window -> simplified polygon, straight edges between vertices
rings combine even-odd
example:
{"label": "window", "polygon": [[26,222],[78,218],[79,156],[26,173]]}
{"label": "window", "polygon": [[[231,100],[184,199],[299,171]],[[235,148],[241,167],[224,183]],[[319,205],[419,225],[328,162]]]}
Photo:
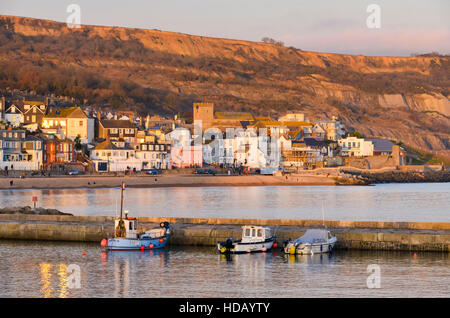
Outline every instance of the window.
{"label": "window", "polygon": [[258,229],[257,234],[258,237],[262,237],[263,236],[262,229]]}
{"label": "window", "polygon": [[252,229],[252,237],[255,237],[256,235],[256,229]]}
{"label": "window", "polygon": [[249,237],[250,235],[250,229],[247,228],[245,231],[245,236]]}
{"label": "window", "polygon": [[81,119],[79,122],[79,126],[82,127],[83,126],[83,122]]}

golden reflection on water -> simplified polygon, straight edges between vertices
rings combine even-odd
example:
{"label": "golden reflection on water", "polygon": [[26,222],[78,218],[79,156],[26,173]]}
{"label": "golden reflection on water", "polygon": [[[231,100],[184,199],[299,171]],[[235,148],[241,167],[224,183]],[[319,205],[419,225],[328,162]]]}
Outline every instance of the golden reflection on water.
{"label": "golden reflection on water", "polygon": [[[40,263],[39,266],[40,266],[41,284],[40,292],[43,298],[49,298],[53,297],[54,292],[54,288],[52,286],[52,264],[46,263]],[[59,276],[59,281],[57,285],[57,289],[59,292],[57,297],[62,298],[68,298],[68,283],[67,268],[67,264],[61,263],[56,267],[58,278]]]}
{"label": "golden reflection on water", "polygon": [[40,266],[41,280],[42,286],[40,290],[40,291],[44,298],[50,298],[52,295],[53,290],[51,286],[51,276],[52,278],[51,269],[52,265],[48,263],[40,263],[39,266]]}
{"label": "golden reflection on water", "polygon": [[67,269],[67,265],[63,263],[60,263],[59,266],[58,271],[58,275],[60,279],[59,281],[59,285],[58,285],[60,290],[58,298],[67,298],[68,296],[68,284]]}

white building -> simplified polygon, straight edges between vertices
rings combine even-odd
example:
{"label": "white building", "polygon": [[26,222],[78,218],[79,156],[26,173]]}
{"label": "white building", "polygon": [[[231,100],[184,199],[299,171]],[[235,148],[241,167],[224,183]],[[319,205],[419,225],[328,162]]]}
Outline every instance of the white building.
{"label": "white building", "polygon": [[372,156],[374,151],[374,146],[372,142],[368,140],[362,138],[352,137],[348,137],[346,138],[342,138],[338,140],[338,144],[341,149],[341,154],[344,156],[353,156],[357,157]]}
{"label": "white building", "polygon": [[139,172],[142,168],[142,160],[136,157],[136,151],[132,148],[122,141],[112,141],[108,140],[98,144],[92,151],[91,149],[90,158],[95,166],[95,170],[101,172],[116,172],[136,169]]}
{"label": "white building", "polygon": [[0,130],[0,169],[5,170],[38,170],[42,168],[43,160],[43,150],[42,152],[43,143],[41,139],[33,136],[26,136],[26,132],[23,130]]}
{"label": "white building", "polygon": [[139,149],[136,153],[136,159],[141,160],[142,164],[142,169],[154,169],[152,168],[161,169],[168,169],[169,165],[171,144],[165,143],[152,143],[148,142],[139,144]]}

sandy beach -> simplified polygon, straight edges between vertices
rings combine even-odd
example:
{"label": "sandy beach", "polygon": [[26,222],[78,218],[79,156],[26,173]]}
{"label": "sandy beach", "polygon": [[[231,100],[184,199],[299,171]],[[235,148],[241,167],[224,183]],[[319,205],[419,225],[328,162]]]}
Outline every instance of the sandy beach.
{"label": "sandy beach", "polygon": [[160,175],[156,176],[127,176],[123,177],[103,176],[61,176],[49,177],[11,178],[4,177],[0,178],[0,189],[52,189],[75,188],[106,188],[119,187],[122,181],[126,182],[127,187],[183,187],[208,186],[258,186],[281,185],[337,185],[337,181],[334,177],[320,176],[267,176],[259,175],[237,176],[220,176],[198,175]]}

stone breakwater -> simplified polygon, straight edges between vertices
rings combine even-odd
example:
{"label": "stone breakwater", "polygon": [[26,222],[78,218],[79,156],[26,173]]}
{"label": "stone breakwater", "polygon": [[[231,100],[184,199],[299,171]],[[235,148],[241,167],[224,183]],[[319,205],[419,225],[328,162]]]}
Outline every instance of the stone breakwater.
{"label": "stone breakwater", "polygon": [[[338,241],[336,249],[392,250],[450,252],[450,223],[418,222],[373,222],[351,221],[325,221],[325,226],[337,235]],[[300,236],[309,228],[315,228],[322,227],[322,221],[316,220],[255,219],[184,218],[175,218],[139,217],[140,229],[144,230],[157,226],[161,220],[170,222],[173,229],[173,234],[170,238],[169,245],[215,246],[218,241],[222,241],[229,237],[241,238],[241,225],[253,225],[270,226],[277,237],[277,242],[281,245],[284,240],[294,239]],[[37,215],[15,214],[11,215],[1,214],[0,219],[0,239],[48,240],[55,241],[67,241],[100,242],[103,238],[112,236],[113,231],[113,217],[99,217],[56,215]]]}
{"label": "stone breakwater", "polygon": [[402,183],[445,182],[450,182],[450,171],[426,171],[422,172],[418,171],[401,171],[393,170],[381,172],[359,171],[352,170],[344,171],[344,172],[348,177],[362,182],[365,184],[395,183]]}
{"label": "stone breakwater", "polygon": [[0,210],[0,214],[27,214],[48,215],[73,215],[70,213],[65,213],[55,209],[47,209],[39,207],[33,208],[29,206],[24,206],[26,207],[9,207],[1,208]]}

